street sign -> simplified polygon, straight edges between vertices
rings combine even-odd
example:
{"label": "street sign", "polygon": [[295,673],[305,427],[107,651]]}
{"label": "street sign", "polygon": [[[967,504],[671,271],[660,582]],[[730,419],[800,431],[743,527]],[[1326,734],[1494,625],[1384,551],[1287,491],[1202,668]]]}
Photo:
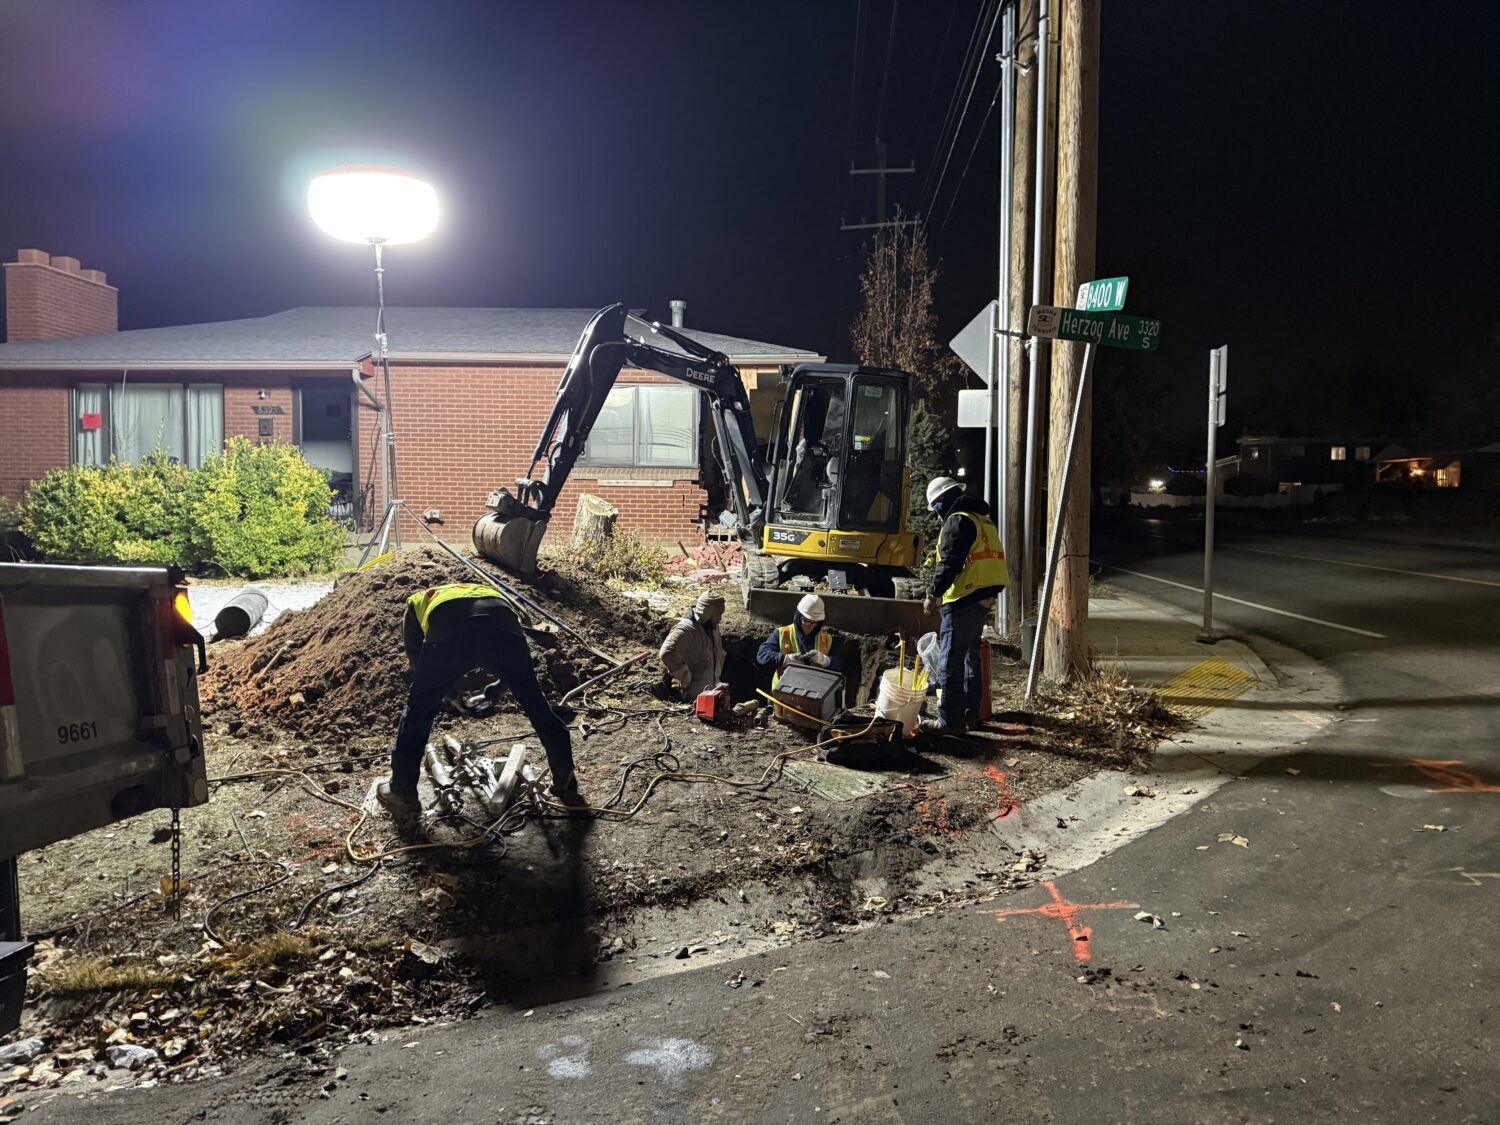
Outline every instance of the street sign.
{"label": "street sign", "polygon": [[1028,317],[1028,333],[1035,337],[1078,341],[1098,345],[1148,351],[1157,350],[1162,326],[1158,320],[1129,316],[1114,312],[1086,313],[1075,309],[1049,306],[1033,306]]}
{"label": "street sign", "polygon": [[962,428],[987,428],[989,424],[989,389],[963,389],[958,391],[957,400],[957,427]]}
{"label": "street sign", "polygon": [[1213,351],[1217,361],[1210,367],[1215,373],[1216,426],[1222,427],[1225,423],[1227,408],[1228,344]]}
{"label": "street sign", "polygon": [[998,301],[992,299],[952,340],[948,347],[988,386],[990,382],[991,367],[994,361],[994,344]]}
{"label": "street sign", "polygon": [[1123,309],[1129,280],[1127,276],[1094,280],[1081,284],[1078,289],[1075,307],[1081,311],[1117,311]]}

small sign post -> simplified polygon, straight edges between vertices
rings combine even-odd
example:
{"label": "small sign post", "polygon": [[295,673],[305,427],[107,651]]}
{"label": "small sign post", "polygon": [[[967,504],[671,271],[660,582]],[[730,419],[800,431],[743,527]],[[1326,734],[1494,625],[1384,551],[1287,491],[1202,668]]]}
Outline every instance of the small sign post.
{"label": "small sign post", "polygon": [[1224,424],[1227,400],[1228,344],[1210,351],[1209,371],[1206,471],[1203,625],[1197,639],[1203,643],[1214,644],[1219,638],[1212,625],[1214,522],[1216,491],[1216,441],[1217,429]]}

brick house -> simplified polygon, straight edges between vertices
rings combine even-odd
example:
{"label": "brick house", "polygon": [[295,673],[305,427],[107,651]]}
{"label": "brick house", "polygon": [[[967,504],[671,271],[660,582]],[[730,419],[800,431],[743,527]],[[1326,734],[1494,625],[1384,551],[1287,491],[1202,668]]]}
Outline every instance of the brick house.
{"label": "brick house", "polygon": [[[294,443],[331,474],[342,512],[367,528],[380,512],[377,442],[381,385],[371,361],[374,308],[303,307],[253,319],[118,332],[115,290],[98,270],[82,270],[77,260],[24,249],[6,268],[7,343],[0,344],[0,495],[19,499],[28,483],[56,466],[138,458],[158,447],[192,465],[232,435]],[[388,308],[387,314],[401,497],[447,539],[465,542],[489,492],[524,471],[548,415],[562,372],[592,309]],[[699,392],[655,373],[626,369],[601,415],[556,510],[570,515],[580,491],[599,494],[621,509],[620,524],[664,544],[697,537],[704,514],[714,518],[722,504],[722,483],[702,468],[709,434]],[[784,366],[821,359],[812,352],[688,328],[687,335],[729,356],[745,378],[760,434],[769,431]]]}

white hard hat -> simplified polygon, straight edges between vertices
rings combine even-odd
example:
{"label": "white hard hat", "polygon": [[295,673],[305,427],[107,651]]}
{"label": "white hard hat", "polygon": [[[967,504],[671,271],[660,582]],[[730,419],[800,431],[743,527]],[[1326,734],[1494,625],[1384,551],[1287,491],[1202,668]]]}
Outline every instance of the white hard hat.
{"label": "white hard hat", "polygon": [[822,598],[815,594],[807,594],[799,602],[797,606],[797,612],[802,616],[814,622],[822,622],[825,618],[825,607]]}
{"label": "white hard hat", "polygon": [[933,479],[928,485],[926,491],[926,501],[930,508],[940,497],[954,489],[963,489],[962,483],[950,477],[941,476]]}

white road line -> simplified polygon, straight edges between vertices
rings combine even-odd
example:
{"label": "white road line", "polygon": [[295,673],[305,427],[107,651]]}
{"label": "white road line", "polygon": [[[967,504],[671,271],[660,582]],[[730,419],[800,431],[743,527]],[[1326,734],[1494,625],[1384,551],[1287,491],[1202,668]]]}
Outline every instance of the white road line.
{"label": "white road line", "polygon": [[[1215,598],[1257,609],[1262,611],[1303,621],[1376,639],[1388,639],[1385,634],[1344,625],[1241,599],[1215,592]],[[1200,594],[1204,593],[1202,588],[1105,563],[1099,564],[1119,572],[1169,585]]]}
{"label": "white road line", "polygon": [[1221,545],[1221,549],[1256,553],[1372,570],[1492,587],[1500,588],[1500,581],[1487,580],[1429,572],[1424,572],[1365,563],[1353,562],[1297,553],[1238,546],[1225,546]]}

